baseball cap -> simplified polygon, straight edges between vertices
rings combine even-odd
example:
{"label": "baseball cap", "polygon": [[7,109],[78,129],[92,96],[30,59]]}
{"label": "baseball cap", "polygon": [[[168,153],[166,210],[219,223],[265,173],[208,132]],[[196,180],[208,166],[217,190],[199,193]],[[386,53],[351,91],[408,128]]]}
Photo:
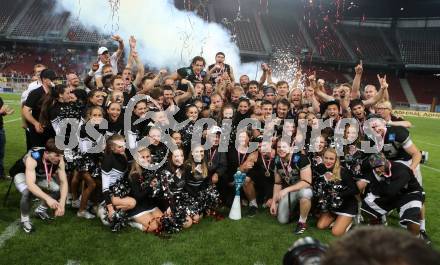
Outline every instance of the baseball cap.
{"label": "baseball cap", "polygon": [[98,50],[98,55],[102,55],[104,52],[108,52],[108,49],[105,47],[100,47]]}
{"label": "baseball cap", "polygon": [[221,133],[222,131],[220,127],[218,126],[213,126],[212,128],[211,126],[210,133],[212,134]]}

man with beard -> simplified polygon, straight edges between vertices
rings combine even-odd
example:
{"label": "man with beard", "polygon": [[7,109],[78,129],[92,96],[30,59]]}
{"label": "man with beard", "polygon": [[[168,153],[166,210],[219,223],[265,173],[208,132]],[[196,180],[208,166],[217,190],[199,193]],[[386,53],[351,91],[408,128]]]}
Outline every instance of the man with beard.
{"label": "man with beard", "polygon": [[211,83],[216,84],[217,82],[217,78],[221,77],[225,71],[229,76],[233,84],[235,82],[235,80],[232,67],[228,64],[224,64],[225,58],[225,54],[222,52],[218,52],[215,57],[215,64],[209,65],[208,67],[207,78]]}
{"label": "man with beard", "polygon": [[[207,79],[208,75],[207,75],[206,71],[202,70],[205,68],[206,63],[204,58],[200,56],[197,56],[192,59],[191,65],[188,67],[179,68],[176,72],[168,77],[174,80],[179,80],[179,81],[184,79],[190,81],[195,87],[195,83],[198,82],[208,81]],[[188,90],[188,86],[182,82],[179,82],[178,89],[186,92]]]}

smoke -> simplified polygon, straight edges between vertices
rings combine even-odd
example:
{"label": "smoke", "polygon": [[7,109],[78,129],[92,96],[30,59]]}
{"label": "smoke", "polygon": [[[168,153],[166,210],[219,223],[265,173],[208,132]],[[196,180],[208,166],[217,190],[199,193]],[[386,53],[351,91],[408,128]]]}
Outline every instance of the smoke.
{"label": "smoke", "polygon": [[89,30],[96,30],[100,33],[109,35],[114,34],[120,35],[124,40],[126,52],[129,48],[128,39],[133,34],[137,40],[137,49],[142,61],[150,66],[157,68],[166,67],[172,71],[183,66],[189,66],[192,58],[198,55],[203,56],[209,64],[214,62],[215,54],[220,51],[226,53],[226,62],[234,67],[236,77],[241,74],[249,74],[252,80],[258,70],[257,63],[241,64],[238,46],[231,41],[229,32],[221,25],[214,23],[208,23],[199,17],[195,13],[178,10],[174,5],[172,0],[120,0],[118,9],[112,8],[110,3],[119,1],[91,0],[57,0],[57,11],[69,11],[72,19],[77,20]]}

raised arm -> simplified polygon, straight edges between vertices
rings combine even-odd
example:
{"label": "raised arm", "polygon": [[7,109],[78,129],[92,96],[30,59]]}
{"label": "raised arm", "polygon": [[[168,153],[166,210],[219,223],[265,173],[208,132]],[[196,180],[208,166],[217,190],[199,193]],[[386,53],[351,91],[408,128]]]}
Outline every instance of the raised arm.
{"label": "raised arm", "polygon": [[194,87],[191,82],[185,79],[183,79],[182,78],[181,83],[185,85],[185,83],[188,87],[187,91],[181,95],[175,97],[176,104],[179,105],[182,103],[183,103],[189,99],[195,94]]}
{"label": "raised arm", "polygon": [[310,82],[310,87],[311,85],[314,89],[315,96],[318,98],[316,99],[325,102],[334,100],[334,98],[324,92],[323,91],[317,84],[315,75],[312,75],[308,77],[308,78]]}
{"label": "raised arm", "polygon": [[380,89],[377,94],[373,97],[367,100],[364,100],[363,102],[366,108],[370,107],[374,105],[383,99],[385,91],[387,91],[388,87],[388,84],[386,80],[386,74],[382,79],[378,73],[377,77],[380,84]]}
{"label": "raised arm", "polygon": [[[136,64],[137,71],[136,75],[136,79],[134,80],[134,84],[136,87],[140,87],[142,79],[144,75],[144,66],[139,57],[137,51],[133,51],[132,53],[132,57]],[[159,74],[160,77],[163,75]]]}
{"label": "raised arm", "polygon": [[362,60],[360,60],[360,62],[355,68],[355,76],[353,80],[351,96],[351,99],[360,98],[360,88],[362,75],[363,71],[363,67]]}
{"label": "raised arm", "polygon": [[124,45],[123,40],[119,35],[113,35],[111,38],[115,41],[117,41],[119,45],[118,44],[118,48],[116,52],[117,56],[117,58],[120,58],[124,49]]}

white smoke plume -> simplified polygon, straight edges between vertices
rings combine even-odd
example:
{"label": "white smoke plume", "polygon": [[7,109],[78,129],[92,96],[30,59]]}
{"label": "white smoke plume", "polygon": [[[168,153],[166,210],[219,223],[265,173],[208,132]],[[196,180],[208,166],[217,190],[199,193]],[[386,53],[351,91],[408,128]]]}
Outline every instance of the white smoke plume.
{"label": "white smoke plume", "polygon": [[133,34],[137,40],[137,49],[143,62],[153,67],[158,68],[166,67],[173,71],[178,68],[190,65],[191,59],[195,56],[200,55],[204,57],[208,64],[213,63],[216,53],[222,50],[226,55],[226,62],[234,67],[236,78],[241,74],[248,74],[252,80],[257,72],[257,63],[241,64],[238,46],[231,41],[229,32],[221,25],[216,23],[208,23],[192,12],[178,10],[174,5],[172,0],[119,0],[119,8],[114,13],[110,3],[118,1],[96,0],[57,0],[57,10],[68,10],[71,14],[71,18],[79,21],[82,25],[91,30],[95,29],[102,34],[119,34],[124,40],[128,52],[128,39]]}

